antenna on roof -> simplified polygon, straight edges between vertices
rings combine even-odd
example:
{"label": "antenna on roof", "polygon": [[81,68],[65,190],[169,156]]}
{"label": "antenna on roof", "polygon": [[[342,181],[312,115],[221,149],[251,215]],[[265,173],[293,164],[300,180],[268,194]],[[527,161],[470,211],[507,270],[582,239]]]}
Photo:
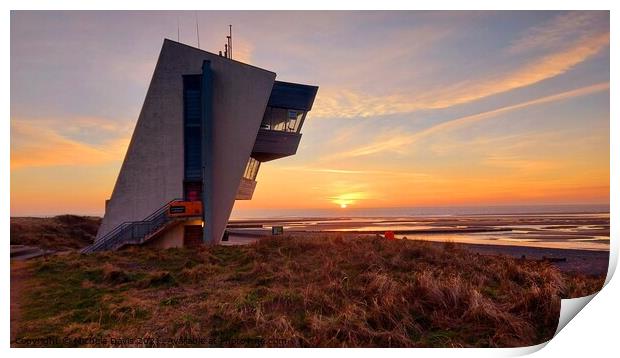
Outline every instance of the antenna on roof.
{"label": "antenna on roof", "polygon": [[[224,51],[224,57],[230,59],[232,59],[232,52],[233,48],[232,37],[232,25],[229,25],[229,35],[225,37],[227,38],[227,43],[225,44]],[[220,57],[223,51],[220,51]]]}
{"label": "antenna on roof", "polygon": [[227,36],[228,41],[228,45],[229,57],[231,60],[233,56],[233,52],[232,33],[232,25],[229,24],[229,36]]}
{"label": "antenna on roof", "polygon": [[199,32],[199,28],[198,21],[197,12],[195,12],[196,27],[197,37],[197,41],[198,47],[200,50],[200,43]]}
{"label": "antenna on roof", "polygon": [[177,42],[180,42],[180,23],[178,15],[177,18]]}

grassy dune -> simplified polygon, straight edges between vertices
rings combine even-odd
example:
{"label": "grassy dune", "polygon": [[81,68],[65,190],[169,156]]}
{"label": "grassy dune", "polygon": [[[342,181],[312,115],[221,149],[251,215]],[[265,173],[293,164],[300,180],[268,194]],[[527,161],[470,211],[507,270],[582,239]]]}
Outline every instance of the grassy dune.
{"label": "grassy dune", "polygon": [[[599,291],[604,279],[562,274],[546,263],[472,254],[455,244],[433,245],[424,242],[330,237],[311,239],[289,237],[265,239],[253,245],[233,247],[211,247],[198,250],[178,249],[160,250],[134,248],[119,252],[88,255],[69,254],[22,263],[18,270],[26,279],[21,282],[20,323],[14,330],[13,346],[35,345],[44,346],[224,346],[398,347],[523,346],[537,344],[551,338],[557,326],[561,297],[576,297]],[[35,340],[46,337],[59,337],[55,340]]]}
{"label": "grassy dune", "polygon": [[68,215],[62,215],[49,218],[21,217],[11,217],[10,224],[10,233],[11,245],[22,245],[33,246],[58,251],[69,249],[78,249],[87,246],[93,242],[102,218],[95,217]]}

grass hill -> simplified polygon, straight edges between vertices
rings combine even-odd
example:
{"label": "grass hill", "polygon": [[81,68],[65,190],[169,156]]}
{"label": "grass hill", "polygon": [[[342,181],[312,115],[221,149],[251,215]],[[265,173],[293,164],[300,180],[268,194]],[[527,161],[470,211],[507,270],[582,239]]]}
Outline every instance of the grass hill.
{"label": "grass hill", "polygon": [[548,263],[497,256],[476,255],[456,244],[435,245],[416,241],[334,237],[312,238],[291,237],[266,238],[253,245],[207,247],[195,250],[183,249],[156,250],[137,247],[122,251],[83,255],[71,253],[21,262],[11,270],[20,277],[19,323],[12,327],[12,346],[210,346],[393,347],[505,347],[534,345],[550,339],[556,330],[561,298],[578,297],[599,291],[605,279],[562,273]]}
{"label": "grass hill", "polygon": [[12,217],[10,221],[10,241],[11,245],[19,245],[34,246],[49,250],[60,251],[68,249],[77,249],[85,247],[93,242],[99,226],[101,222],[101,218],[97,217],[65,215],[48,218],[24,217]]}

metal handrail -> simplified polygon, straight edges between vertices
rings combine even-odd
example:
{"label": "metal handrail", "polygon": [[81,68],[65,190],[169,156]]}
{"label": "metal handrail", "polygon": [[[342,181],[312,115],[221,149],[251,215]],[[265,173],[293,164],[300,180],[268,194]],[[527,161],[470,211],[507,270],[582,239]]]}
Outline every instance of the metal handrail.
{"label": "metal handrail", "polygon": [[118,244],[137,243],[146,236],[160,228],[170,220],[167,214],[168,207],[171,203],[183,199],[173,199],[168,202],[141,221],[129,221],[121,223],[114,229],[92,244],[81,251],[83,253],[89,253],[97,251],[101,249],[110,249]]}

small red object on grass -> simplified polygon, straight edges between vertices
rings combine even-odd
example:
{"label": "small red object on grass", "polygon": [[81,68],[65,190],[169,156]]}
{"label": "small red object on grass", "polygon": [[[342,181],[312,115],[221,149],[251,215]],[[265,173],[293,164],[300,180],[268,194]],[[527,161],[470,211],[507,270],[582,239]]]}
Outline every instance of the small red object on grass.
{"label": "small red object on grass", "polygon": [[395,240],[394,232],[392,231],[386,231],[384,235],[384,237],[388,240]]}

